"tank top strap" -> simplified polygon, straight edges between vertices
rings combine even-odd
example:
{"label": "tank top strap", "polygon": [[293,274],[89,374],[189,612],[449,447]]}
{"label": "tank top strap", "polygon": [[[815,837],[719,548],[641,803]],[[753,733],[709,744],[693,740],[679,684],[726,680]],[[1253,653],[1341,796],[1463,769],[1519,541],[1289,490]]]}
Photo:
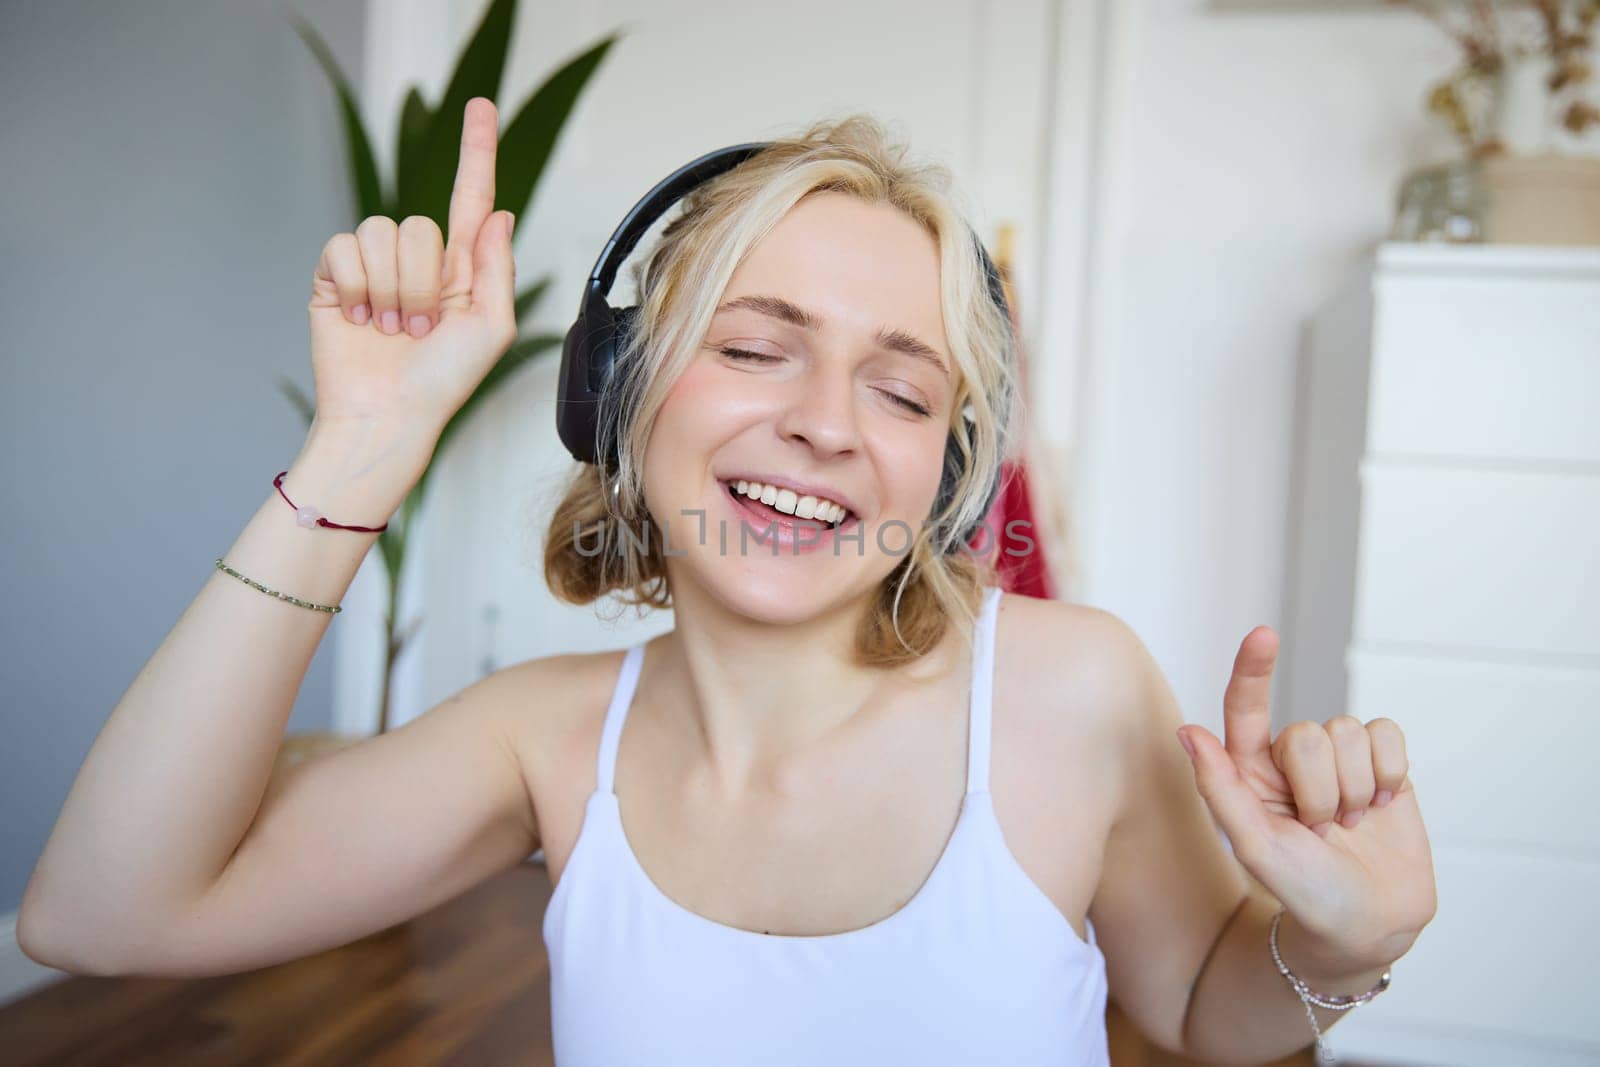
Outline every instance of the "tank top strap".
{"label": "tank top strap", "polygon": [[995,642],[999,601],[1003,593],[1001,587],[990,587],[985,593],[975,628],[973,642],[971,695],[970,699],[967,786],[968,794],[987,792],[989,788],[993,681],[995,666]]}
{"label": "tank top strap", "polygon": [[634,695],[644,656],[644,640],[627,649],[605,717],[597,757],[597,790],[608,793],[613,792],[614,771],[622,728]]}

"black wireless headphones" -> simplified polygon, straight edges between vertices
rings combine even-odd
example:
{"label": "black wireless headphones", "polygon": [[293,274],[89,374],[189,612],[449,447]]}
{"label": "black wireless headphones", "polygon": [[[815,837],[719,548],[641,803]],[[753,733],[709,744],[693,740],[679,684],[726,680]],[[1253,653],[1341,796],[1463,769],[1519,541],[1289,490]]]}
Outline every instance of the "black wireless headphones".
{"label": "black wireless headphones", "polygon": [[[608,379],[637,319],[638,305],[615,310],[606,300],[622,264],[654,222],[695,187],[735,167],[767,146],[769,142],[750,142],[716,150],[685,164],[656,185],[628,212],[599,255],[581,297],[577,318],[566,334],[559,374],[556,413],[558,433],[573,457],[614,472],[618,459],[618,444],[613,434],[601,441],[606,426],[615,424],[600,415]],[[943,474],[933,513],[939,514],[951,503],[964,464],[959,444],[953,430],[946,445]],[[1001,278],[976,231],[971,232],[986,273],[990,296],[1010,325],[1010,314]],[[979,518],[963,532],[958,543],[968,544],[981,528],[1001,485],[998,469],[989,480],[986,502]]]}

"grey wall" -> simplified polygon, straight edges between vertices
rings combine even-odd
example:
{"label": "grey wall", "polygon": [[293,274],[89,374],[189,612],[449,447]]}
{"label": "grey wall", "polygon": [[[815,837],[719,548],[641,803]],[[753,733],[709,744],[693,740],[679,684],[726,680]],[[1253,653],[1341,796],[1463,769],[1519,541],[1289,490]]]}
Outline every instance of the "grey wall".
{"label": "grey wall", "polygon": [[[4,543],[0,625],[0,915],[13,911],[78,769],[113,707],[172,626],[300,448],[305,426],[273,384],[282,373],[311,388],[305,313],[311,273],[325,238],[355,225],[332,91],[272,0],[143,0],[139,2],[31,1],[0,4],[0,420],[5,478],[0,497]],[[358,87],[364,0],[296,4],[321,31]],[[330,722],[332,629],[310,669],[289,729],[316,729]]]}

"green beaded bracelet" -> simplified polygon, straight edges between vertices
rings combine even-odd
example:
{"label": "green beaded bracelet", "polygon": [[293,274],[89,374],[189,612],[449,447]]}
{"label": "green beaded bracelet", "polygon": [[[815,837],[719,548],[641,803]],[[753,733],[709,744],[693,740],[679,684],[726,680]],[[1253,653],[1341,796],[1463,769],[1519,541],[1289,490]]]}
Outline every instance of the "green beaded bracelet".
{"label": "green beaded bracelet", "polygon": [[215,562],[216,568],[238,579],[248,585],[264,593],[305,608],[336,614],[343,609],[337,605],[320,605],[301,600],[291,595],[272,590],[230,568],[224,562],[220,556]]}

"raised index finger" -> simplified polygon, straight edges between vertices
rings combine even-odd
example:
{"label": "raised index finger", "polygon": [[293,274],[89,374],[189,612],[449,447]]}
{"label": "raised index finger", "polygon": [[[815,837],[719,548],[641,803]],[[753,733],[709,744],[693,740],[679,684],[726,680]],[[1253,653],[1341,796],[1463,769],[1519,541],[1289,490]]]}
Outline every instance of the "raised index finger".
{"label": "raised index finger", "polygon": [[496,155],[498,140],[498,119],[496,105],[486,97],[474,97],[468,101],[465,108],[459,159],[448,212],[448,240],[445,253],[447,261],[465,260],[455,265],[469,268],[480,228],[494,209]]}
{"label": "raised index finger", "polygon": [[1224,739],[1227,750],[1237,758],[1264,756],[1270,761],[1271,713],[1270,706],[1270,684],[1278,647],[1277,635],[1268,627],[1259,625],[1242,641],[1224,697]]}

